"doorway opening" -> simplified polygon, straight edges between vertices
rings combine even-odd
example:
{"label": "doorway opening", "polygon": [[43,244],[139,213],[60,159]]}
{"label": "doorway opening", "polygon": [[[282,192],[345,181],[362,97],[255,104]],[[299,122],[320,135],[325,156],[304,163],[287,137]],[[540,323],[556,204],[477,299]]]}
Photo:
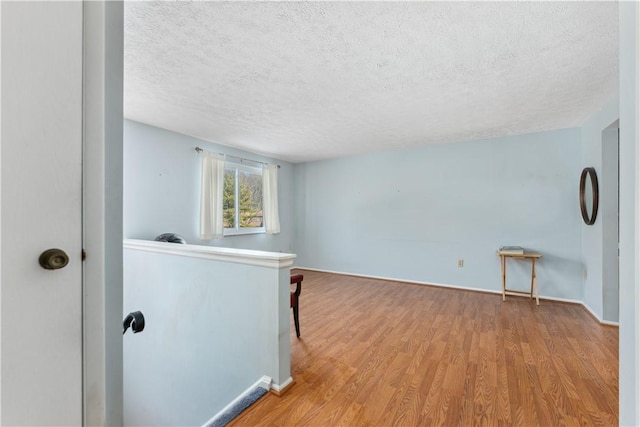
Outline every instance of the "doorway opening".
{"label": "doorway opening", "polygon": [[610,322],[619,322],[619,316],[619,180],[619,120],[617,120],[602,131],[602,180],[600,193],[602,212],[602,275],[603,320]]}

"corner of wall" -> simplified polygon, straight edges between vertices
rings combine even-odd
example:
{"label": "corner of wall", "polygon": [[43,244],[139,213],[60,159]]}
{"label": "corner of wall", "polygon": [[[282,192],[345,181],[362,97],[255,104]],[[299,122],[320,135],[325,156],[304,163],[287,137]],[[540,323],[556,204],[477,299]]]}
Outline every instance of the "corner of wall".
{"label": "corner of wall", "polygon": [[619,425],[640,425],[640,360],[639,352],[640,274],[638,262],[640,243],[638,232],[640,228],[640,221],[637,210],[640,197],[640,184],[638,180],[638,166],[640,162],[638,144],[640,133],[638,114],[640,110],[640,72],[639,68],[640,56],[640,5],[636,2],[619,2],[619,20],[620,124],[620,252],[619,260],[620,270],[620,294],[625,298],[620,298],[619,365]]}
{"label": "corner of wall", "polygon": [[[583,302],[599,319],[603,319],[603,237],[603,229],[602,212],[600,211],[594,225],[586,225],[581,220],[581,257],[583,265],[582,296]],[[594,167],[600,180],[602,174],[603,159],[602,150],[602,131],[619,119],[619,98],[616,93],[602,108],[593,114],[581,127],[581,167]],[[577,195],[579,176],[575,178],[576,185],[576,216],[580,218]]]}

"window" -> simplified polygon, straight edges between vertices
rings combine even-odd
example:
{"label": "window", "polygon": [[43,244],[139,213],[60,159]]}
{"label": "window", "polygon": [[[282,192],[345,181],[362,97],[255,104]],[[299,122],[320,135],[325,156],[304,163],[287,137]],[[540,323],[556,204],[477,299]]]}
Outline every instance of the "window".
{"label": "window", "polygon": [[263,192],[262,169],[241,164],[225,163],[223,199],[223,218],[225,235],[259,233],[265,233],[263,218]]}

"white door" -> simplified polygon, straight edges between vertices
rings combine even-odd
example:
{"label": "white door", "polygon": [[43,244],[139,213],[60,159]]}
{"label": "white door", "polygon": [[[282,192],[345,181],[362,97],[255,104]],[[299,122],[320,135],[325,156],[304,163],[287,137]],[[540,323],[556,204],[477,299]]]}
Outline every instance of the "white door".
{"label": "white door", "polygon": [[[82,14],[83,2],[0,2],[1,79],[0,224],[0,329],[1,335],[0,370],[0,424],[7,425],[82,425],[82,268],[81,253],[82,231]],[[60,248],[68,254],[69,264],[62,269],[46,270],[37,263],[41,252],[51,248]]]}

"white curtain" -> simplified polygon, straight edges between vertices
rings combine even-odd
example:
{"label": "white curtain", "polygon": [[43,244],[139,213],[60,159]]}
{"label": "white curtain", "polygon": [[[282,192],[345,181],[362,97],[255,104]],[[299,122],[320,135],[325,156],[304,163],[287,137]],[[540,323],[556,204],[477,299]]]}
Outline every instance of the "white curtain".
{"label": "white curtain", "polygon": [[223,195],[224,173],[224,156],[220,154],[204,152],[202,156],[201,181],[201,204],[200,208],[201,212],[200,225],[200,240],[222,239],[224,228],[223,221]]}
{"label": "white curtain", "polygon": [[266,234],[276,234],[280,232],[280,225],[278,209],[278,166],[270,164],[264,166],[262,175],[263,181],[263,218]]}

